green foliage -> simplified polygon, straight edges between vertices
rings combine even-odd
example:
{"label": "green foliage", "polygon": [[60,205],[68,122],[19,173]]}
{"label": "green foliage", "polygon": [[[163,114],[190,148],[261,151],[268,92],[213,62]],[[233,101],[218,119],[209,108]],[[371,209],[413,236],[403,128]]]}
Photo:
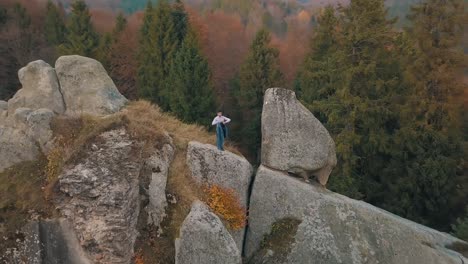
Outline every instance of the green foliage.
{"label": "green foliage", "polygon": [[260,128],[260,119],[263,102],[264,93],[268,88],[281,86],[283,82],[283,76],[279,69],[279,51],[270,45],[271,39],[270,33],[263,28],[257,34],[251,45],[246,61],[242,64],[239,75],[239,88],[238,99],[243,115],[244,124],[245,128],[242,134],[244,143],[252,152],[260,150],[261,133]]}
{"label": "green foliage", "polygon": [[23,30],[29,28],[29,27],[31,24],[31,18],[27,12],[25,7],[23,7],[20,3],[16,3],[14,6],[14,7],[13,11],[16,17],[15,21],[18,23],[19,28]]}
{"label": "green foliage", "polygon": [[466,207],[465,212],[465,216],[462,218],[458,218],[456,222],[456,224],[452,225],[452,230],[453,228],[454,235],[463,240],[468,241],[468,207]]}
{"label": "green foliage", "polygon": [[113,35],[110,33],[106,33],[100,38],[99,45],[96,51],[95,56],[98,61],[102,63],[103,66],[107,69],[109,69],[110,65],[110,54],[111,50],[114,40]]}
{"label": "green foliage", "polygon": [[428,0],[413,8],[410,18],[414,25],[405,33],[397,33],[391,28],[395,20],[386,20],[387,14],[382,0],[353,0],[348,7],[335,10],[329,6],[322,15],[312,43],[311,52],[306,59],[297,79],[296,90],[301,99],[325,125],[335,140],[339,166],[334,171],[329,183],[331,189],[355,198],[359,198],[405,217],[437,228],[446,229],[460,210],[467,197],[466,188],[468,182],[463,171],[463,154],[461,131],[461,114],[460,95],[463,87],[457,79],[461,76],[463,56],[460,50],[462,0],[451,0],[444,4],[436,0]]}
{"label": "green foliage", "polygon": [[412,8],[409,18],[414,26],[406,30],[411,37],[406,49],[405,78],[410,92],[401,113],[401,128],[396,135],[396,142],[400,148],[399,154],[395,156],[395,164],[399,164],[394,171],[396,175],[404,175],[405,177],[395,177],[391,187],[405,199],[389,199],[384,206],[393,209],[397,208],[403,216],[439,228],[446,228],[448,223],[452,221],[462,209],[467,197],[466,189],[468,185],[466,174],[463,170],[464,151],[462,147],[463,138],[462,125],[462,113],[463,109],[461,100],[464,86],[458,79],[463,71],[465,57],[460,47],[460,43],[463,32],[463,0],[444,1],[427,0]]}
{"label": "green foliage", "polygon": [[6,8],[0,6],[0,26],[2,26],[7,23],[8,17],[8,13]]}
{"label": "green foliage", "polygon": [[401,90],[395,51],[386,47],[393,43],[391,26],[392,22],[385,19],[386,13],[382,0],[355,0],[347,7],[339,8],[339,18],[335,17],[335,9],[327,6],[321,18],[313,41],[312,52],[306,59],[299,77],[297,90],[300,97],[324,124],[334,137],[340,166],[335,170],[330,182],[330,188],[355,198],[361,198],[365,195],[371,202],[371,189],[380,188],[380,172],[386,165],[385,157],[391,149],[390,136],[398,126],[394,123],[396,106],[392,104],[393,97]]}
{"label": "green foliage", "polygon": [[93,27],[91,20],[90,14],[88,8],[83,0],[78,0],[72,3],[72,10],[67,28],[66,40],[64,44],[60,45],[59,49],[61,54],[66,55],[72,54],[76,54],[84,56],[91,57],[95,56],[95,52],[99,45],[99,37]]}
{"label": "green foliage", "polygon": [[185,11],[184,6],[181,0],[176,0],[176,1],[173,7],[172,15],[173,17],[175,34],[176,34],[179,45],[182,43],[187,33],[188,27],[188,16],[186,12]]}
{"label": "green foliage", "polygon": [[66,29],[64,19],[64,14],[60,12],[59,8],[51,1],[49,0],[47,3],[46,15],[45,19],[44,30],[45,37],[47,42],[52,45],[55,46],[62,44],[65,40]]}
{"label": "green foliage", "polygon": [[182,120],[188,122],[197,122],[201,124],[205,123],[211,117],[214,107],[214,101],[213,90],[210,83],[210,77],[211,75],[207,60],[202,54],[195,32],[190,31],[184,40],[181,47],[177,52],[173,63],[169,72],[168,82],[171,88],[171,92],[168,96],[170,104],[170,109]]}
{"label": "green foliage", "polygon": [[124,13],[119,13],[116,19],[116,21],[114,29],[112,34],[113,34],[114,39],[121,33],[124,31],[127,25],[127,20],[123,14]]}
{"label": "green foliage", "polygon": [[138,59],[139,63],[138,74],[138,87],[140,96],[157,104],[165,110],[169,110],[169,105],[166,91],[165,90],[167,77],[176,51],[178,47],[178,32],[176,32],[172,7],[164,0],[158,2],[157,8],[153,10],[151,2],[149,2],[145,12],[144,22],[141,29],[141,35]]}

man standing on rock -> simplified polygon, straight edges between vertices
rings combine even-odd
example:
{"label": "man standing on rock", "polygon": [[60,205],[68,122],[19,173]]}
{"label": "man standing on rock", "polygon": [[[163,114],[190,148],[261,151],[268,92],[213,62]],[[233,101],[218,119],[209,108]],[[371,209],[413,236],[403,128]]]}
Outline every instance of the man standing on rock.
{"label": "man standing on rock", "polygon": [[222,111],[218,111],[217,115],[212,122],[212,125],[216,125],[216,132],[217,146],[219,150],[224,151],[224,141],[227,136],[227,128],[228,127],[224,126],[232,120],[222,115]]}

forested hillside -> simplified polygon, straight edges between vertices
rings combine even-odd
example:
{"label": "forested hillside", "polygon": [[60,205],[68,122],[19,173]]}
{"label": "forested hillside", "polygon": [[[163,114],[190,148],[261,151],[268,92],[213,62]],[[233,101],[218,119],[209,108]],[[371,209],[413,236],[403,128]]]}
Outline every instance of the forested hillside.
{"label": "forested hillside", "polygon": [[[59,55],[77,54],[98,59],[104,66],[122,94],[131,100],[142,98],[152,102],[186,122],[208,126],[216,110],[221,110],[232,119],[231,138],[251,161],[258,162],[261,142],[260,123],[264,92],[269,87],[284,87],[295,90],[299,98],[329,130],[337,146],[338,167],[334,171],[328,188],[351,197],[361,199],[402,216],[436,228],[466,236],[467,216],[466,203],[468,196],[466,110],[463,103],[466,98],[466,85],[463,81],[465,65],[464,42],[465,4],[463,0],[425,0],[409,9],[410,1],[391,1],[389,11],[381,0],[353,0],[347,5],[322,7],[311,1],[231,1],[225,0],[181,2],[109,1],[76,1],[62,5],[49,1],[0,1],[0,100],[10,99],[20,86],[16,72],[31,61],[42,59],[52,64]],[[404,30],[391,16],[409,12]]]}

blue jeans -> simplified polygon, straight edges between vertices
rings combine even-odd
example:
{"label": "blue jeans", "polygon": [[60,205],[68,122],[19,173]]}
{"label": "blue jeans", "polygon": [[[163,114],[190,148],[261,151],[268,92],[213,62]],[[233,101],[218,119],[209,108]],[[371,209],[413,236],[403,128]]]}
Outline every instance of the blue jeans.
{"label": "blue jeans", "polygon": [[220,150],[224,150],[224,141],[227,136],[227,128],[226,126],[219,123],[218,122],[216,129],[217,148]]}

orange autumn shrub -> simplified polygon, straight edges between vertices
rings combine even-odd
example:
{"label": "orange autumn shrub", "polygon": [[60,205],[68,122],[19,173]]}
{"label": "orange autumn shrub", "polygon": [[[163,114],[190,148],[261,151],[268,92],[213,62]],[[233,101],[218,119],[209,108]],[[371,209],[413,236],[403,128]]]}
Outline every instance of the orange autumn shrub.
{"label": "orange autumn shrub", "polygon": [[227,222],[229,228],[233,230],[238,230],[243,228],[246,224],[246,210],[242,207],[236,194],[233,189],[225,188],[221,187],[217,185],[211,185],[204,188],[207,196],[206,201],[207,205],[219,216],[225,221]]}

